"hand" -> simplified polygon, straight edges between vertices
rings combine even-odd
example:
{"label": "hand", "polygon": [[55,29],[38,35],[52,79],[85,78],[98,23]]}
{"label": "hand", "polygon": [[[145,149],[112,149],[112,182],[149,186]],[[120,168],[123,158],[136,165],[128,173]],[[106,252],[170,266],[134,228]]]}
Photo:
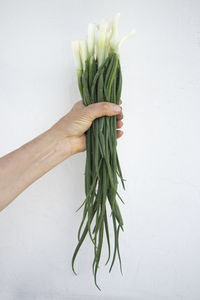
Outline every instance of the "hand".
{"label": "hand", "polygon": [[[103,116],[117,116],[117,128],[121,128],[123,124],[121,120],[122,118],[121,110],[120,106],[111,103],[103,102],[89,105],[86,108],[81,101],[74,105],[70,112],[63,117],[54,125],[49,129],[29,142],[17,149],[0,158],[0,211],[10,203],[31,184],[46,173],[71,155],[86,149],[86,138],[84,134],[91,125],[94,119]],[[124,133],[120,130],[117,130],[117,137],[120,137]],[[117,106],[118,110],[114,110]]]}
{"label": "hand", "polygon": [[[86,106],[83,105],[82,101],[78,101],[72,108],[71,111],[59,120],[51,129],[55,134],[56,138],[61,139],[61,140],[67,138],[69,139],[71,147],[71,154],[74,154],[78,152],[84,151],[86,148],[86,138],[85,133],[91,125],[94,120],[95,119],[102,116],[112,116],[117,115],[117,129],[121,128],[123,125],[122,118],[121,107],[112,103],[104,102],[97,103]],[[117,139],[121,137],[124,132],[120,130],[117,130]],[[122,102],[120,100],[120,105]]]}

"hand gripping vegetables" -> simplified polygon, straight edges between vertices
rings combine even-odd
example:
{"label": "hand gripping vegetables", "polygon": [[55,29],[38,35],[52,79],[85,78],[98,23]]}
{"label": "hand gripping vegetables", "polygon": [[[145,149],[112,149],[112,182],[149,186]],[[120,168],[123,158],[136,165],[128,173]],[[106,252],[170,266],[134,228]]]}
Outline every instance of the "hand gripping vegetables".
{"label": "hand gripping vegetables", "polygon": [[[88,234],[92,242],[94,249],[94,258],[92,266],[95,284],[100,289],[97,283],[97,273],[100,261],[104,235],[106,238],[108,249],[108,256],[106,264],[110,261],[111,251],[108,216],[107,211],[110,206],[114,235],[114,248],[110,267],[109,271],[111,271],[117,254],[119,260],[121,272],[122,268],[119,246],[119,235],[120,229],[123,230],[123,221],[118,204],[117,198],[123,201],[117,191],[118,185],[118,179],[120,179],[123,187],[125,189],[124,181],[121,170],[117,152],[116,127],[116,116],[109,117],[105,116],[95,120],[86,133],[86,153],[85,176],[85,200],[79,209],[84,206],[82,220],[78,232],[78,243],[73,255],[72,262],[72,268],[75,275],[74,263],[78,252],[85,238]],[[119,55],[119,51],[122,44],[128,38],[134,34],[133,30],[128,34],[119,40],[118,37],[118,28],[119,14],[116,14],[111,22],[104,20],[99,25],[91,24],[88,25],[88,33],[85,40],[71,42],[78,79],[78,85],[83,102],[85,106],[97,102],[106,101],[119,104],[120,100],[122,85],[122,76]],[[95,33],[98,29],[98,35]]]}

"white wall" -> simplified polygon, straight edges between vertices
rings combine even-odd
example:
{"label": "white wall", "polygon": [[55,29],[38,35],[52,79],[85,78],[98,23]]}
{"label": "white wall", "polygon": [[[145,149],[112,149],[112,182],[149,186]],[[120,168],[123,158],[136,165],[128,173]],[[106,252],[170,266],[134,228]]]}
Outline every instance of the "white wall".
{"label": "white wall", "polygon": [[114,13],[121,12],[120,34],[124,34],[134,27],[137,32],[136,36],[125,44],[121,52],[121,60],[123,71],[123,87],[124,135],[118,144],[118,149],[127,187],[126,192],[121,192],[125,201],[125,206],[120,205],[125,222],[125,231],[121,236],[121,252],[123,260],[124,277],[120,275],[118,262],[115,266],[111,275],[102,261],[99,273],[99,283],[102,288],[102,293],[94,287],[91,269],[93,250],[88,239],[77,258],[76,267],[79,273],[77,277],[71,271],[71,259],[77,240],[77,231],[81,218],[81,213],[74,214],[84,198],[84,171],[85,153],[79,154],[65,161],[36,182],[25,191],[8,207],[0,213],[0,300],[9,300],[77,299],[86,300],[108,299],[165,300],[200,300],[200,217],[200,162],[199,158],[200,148],[199,135],[200,125],[200,4],[198,0],[167,1],[115,0],[111,1],[75,0],[26,1],[0,0],[0,157],[22,145],[47,129],[70,109],[73,104],[80,98],[77,86],[70,40],[84,38],[88,22],[98,22],[104,17],[112,17]]}

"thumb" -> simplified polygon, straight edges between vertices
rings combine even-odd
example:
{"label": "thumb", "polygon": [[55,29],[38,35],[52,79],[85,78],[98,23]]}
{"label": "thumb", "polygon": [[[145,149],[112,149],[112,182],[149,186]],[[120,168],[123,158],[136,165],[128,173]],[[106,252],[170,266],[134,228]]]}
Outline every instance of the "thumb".
{"label": "thumb", "polygon": [[121,112],[121,108],[119,105],[108,102],[101,102],[97,103],[91,104],[85,107],[85,113],[87,114],[91,121],[92,121],[97,118],[104,116],[112,116],[117,115]]}

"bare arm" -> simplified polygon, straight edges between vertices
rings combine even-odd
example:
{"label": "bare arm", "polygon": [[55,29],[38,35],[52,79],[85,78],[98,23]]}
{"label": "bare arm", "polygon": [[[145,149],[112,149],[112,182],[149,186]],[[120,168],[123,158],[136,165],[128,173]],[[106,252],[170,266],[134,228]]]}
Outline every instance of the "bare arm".
{"label": "bare arm", "polygon": [[[12,152],[0,158],[0,211],[6,207],[10,203],[23,191],[36,180],[68,157],[78,152],[85,150],[86,146],[85,136],[84,132],[91,126],[93,120],[104,115],[110,116],[119,114],[121,110],[120,107],[110,103],[103,103],[94,104],[84,107],[81,101],[76,103],[70,112],[62,118],[48,130],[31,141]],[[117,126],[119,129],[122,125],[122,123],[120,115],[117,122]],[[122,136],[122,131],[118,130],[118,137]],[[115,110],[117,106],[119,110]]]}

